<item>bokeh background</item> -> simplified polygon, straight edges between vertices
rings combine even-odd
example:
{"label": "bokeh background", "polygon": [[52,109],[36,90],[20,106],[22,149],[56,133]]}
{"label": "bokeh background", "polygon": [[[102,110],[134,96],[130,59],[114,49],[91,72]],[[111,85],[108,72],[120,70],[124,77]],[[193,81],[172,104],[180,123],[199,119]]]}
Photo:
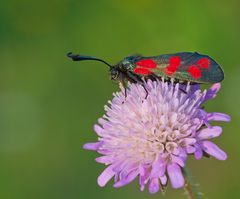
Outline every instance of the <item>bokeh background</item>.
{"label": "bokeh background", "polygon": [[[140,53],[146,55],[154,55],[184,51],[197,51],[211,56],[221,64],[225,71],[226,77],[217,98],[206,105],[208,111],[226,112],[232,116],[232,123],[218,123],[223,126],[224,132],[221,137],[215,140],[229,155],[228,161],[222,162],[212,158],[197,161],[190,157],[187,163],[196,182],[200,183],[200,190],[210,199],[240,198],[240,186],[239,177],[240,161],[239,157],[240,139],[239,127],[240,111],[240,92],[239,83],[240,65],[239,61],[240,31],[240,1],[236,0],[221,1],[215,0],[210,1],[204,0],[200,1],[126,0],[117,1],[105,0],[60,0],[43,0],[39,1],[29,0],[1,0],[0,5],[0,199],[59,199],[100,198],[131,199],[162,198],[161,194],[149,195],[147,191],[141,193],[136,182],[119,189],[112,188],[112,181],[104,189],[97,186],[96,179],[105,166],[95,163],[96,153],[82,150],[82,144],[91,141],[95,141],[97,137],[93,131],[92,126],[103,113],[103,106],[112,96],[112,92],[119,90],[118,86],[110,81],[106,66],[96,62],[73,63],[65,57],[68,51],[101,57],[112,63],[116,63],[128,54]],[[164,198],[169,199],[184,199],[183,190],[173,190],[169,187]]]}

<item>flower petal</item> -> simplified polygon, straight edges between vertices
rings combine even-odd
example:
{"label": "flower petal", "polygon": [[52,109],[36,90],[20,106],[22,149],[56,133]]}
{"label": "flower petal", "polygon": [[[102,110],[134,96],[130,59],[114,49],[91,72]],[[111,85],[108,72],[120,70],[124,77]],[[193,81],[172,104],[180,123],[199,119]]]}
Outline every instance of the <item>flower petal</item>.
{"label": "flower petal", "polygon": [[94,126],[94,130],[97,134],[98,136],[102,136],[104,132],[104,129],[98,125],[96,123]]}
{"label": "flower petal", "polygon": [[198,144],[195,144],[196,151],[195,151],[194,155],[197,160],[201,159],[203,155],[203,152],[201,148]]}
{"label": "flower petal", "polygon": [[118,188],[123,186],[131,182],[138,176],[139,172],[139,170],[135,170],[131,172],[127,175],[128,176],[124,178],[117,182],[113,185],[115,188]]}
{"label": "flower petal", "polygon": [[157,161],[153,163],[151,173],[151,177],[157,177],[161,176],[165,173],[166,167],[166,163],[159,157]]}
{"label": "flower petal", "polygon": [[200,90],[200,84],[193,84],[193,86],[192,84],[190,88],[191,92],[193,92],[194,94],[195,91]]}
{"label": "flower petal", "polygon": [[83,148],[87,150],[96,150],[94,151],[99,150],[97,149],[101,146],[102,142],[95,142],[93,143],[87,143],[83,145]]}
{"label": "flower petal", "polygon": [[170,164],[167,166],[167,170],[171,183],[173,188],[177,189],[183,187],[184,185],[184,178],[182,174],[182,172],[180,168],[177,164]]}
{"label": "flower petal", "polygon": [[213,113],[208,113],[207,116],[207,120],[210,121],[222,121],[229,122],[231,119],[232,118],[228,115],[223,113],[215,112],[211,112]]}
{"label": "flower petal", "polygon": [[183,149],[185,148],[180,148],[180,150],[179,148],[180,152],[178,156],[183,159],[184,163],[185,162],[187,158],[187,154],[185,150]]}
{"label": "flower petal", "polygon": [[222,128],[218,126],[212,126],[214,127],[207,128],[200,130],[198,135],[197,136],[200,140],[209,139],[220,136],[221,132],[222,132]]}
{"label": "flower petal", "polygon": [[102,157],[98,157],[94,160],[96,160],[96,162],[104,164],[111,164],[113,160],[113,158],[109,156],[100,156]]}
{"label": "flower petal", "polygon": [[227,158],[227,154],[216,145],[213,143],[209,141],[203,141],[202,143],[202,147],[205,152],[219,160],[226,160]]}
{"label": "flower petal", "polygon": [[139,167],[139,175],[140,173],[139,182],[141,191],[143,191],[145,186],[145,183],[146,185],[148,181],[150,176],[150,169],[146,167],[147,166],[141,164]]}
{"label": "flower petal", "polygon": [[196,150],[194,146],[189,146],[185,147],[186,152],[189,154],[191,154],[195,152]]}
{"label": "flower petal", "polygon": [[180,142],[179,144],[183,146],[192,145],[196,143],[196,139],[194,138],[183,138]]}
{"label": "flower petal", "polygon": [[206,101],[215,97],[216,97],[216,95],[220,89],[221,88],[221,84],[220,83],[216,83],[212,85],[210,89],[208,89],[205,97],[205,101]]}
{"label": "flower petal", "polygon": [[171,158],[173,163],[177,163],[179,166],[184,167],[185,163],[183,159],[184,158],[178,157],[180,156],[171,155]]}
{"label": "flower petal", "polygon": [[160,180],[162,185],[166,185],[167,183],[167,179],[166,175],[164,175],[160,177]]}
{"label": "flower petal", "polygon": [[159,182],[158,178],[154,178],[150,181],[149,186],[149,192],[152,194],[157,193],[159,191],[160,185],[159,187]]}
{"label": "flower petal", "polygon": [[110,166],[106,168],[101,174],[98,178],[97,181],[99,186],[104,187],[109,180],[115,175],[115,173],[112,169],[112,166]]}

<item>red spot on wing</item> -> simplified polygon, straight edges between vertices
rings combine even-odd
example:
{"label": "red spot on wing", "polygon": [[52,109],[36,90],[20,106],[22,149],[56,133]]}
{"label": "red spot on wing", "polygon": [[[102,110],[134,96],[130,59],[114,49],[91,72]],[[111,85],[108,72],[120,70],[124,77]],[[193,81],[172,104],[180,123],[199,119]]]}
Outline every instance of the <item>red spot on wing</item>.
{"label": "red spot on wing", "polygon": [[171,75],[176,72],[177,68],[177,67],[169,65],[168,65],[165,70],[165,73],[170,76]]}
{"label": "red spot on wing", "polygon": [[209,68],[210,62],[210,60],[206,58],[201,58],[197,63],[198,66],[202,68]]}
{"label": "red spot on wing", "polygon": [[178,67],[180,65],[181,61],[180,57],[178,56],[174,56],[170,58],[169,61],[170,65],[173,67]]}
{"label": "red spot on wing", "polygon": [[176,72],[181,63],[181,60],[179,56],[174,56],[170,58],[169,61],[169,65],[166,67],[165,72],[166,74],[170,76],[171,75]]}
{"label": "red spot on wing", "polygon": [[202,74],[201,75],[201,71],[197,66],[193,65],[189,67],[188,72],[192,77],[196,79],[200,78]]}
{"label": "red spot on wing", "polygon": [[153,73],[152,72],[145,68],[135,68],[134,71],[135,74],[145,75],[149,75]]}
{"label": "red spot on wing", "polygon": [[147,60],[141,60],[136,63],[136,65],[142,68],[156,68],[157,67],[157,63],[154,61],[150,59],[145,59]]}

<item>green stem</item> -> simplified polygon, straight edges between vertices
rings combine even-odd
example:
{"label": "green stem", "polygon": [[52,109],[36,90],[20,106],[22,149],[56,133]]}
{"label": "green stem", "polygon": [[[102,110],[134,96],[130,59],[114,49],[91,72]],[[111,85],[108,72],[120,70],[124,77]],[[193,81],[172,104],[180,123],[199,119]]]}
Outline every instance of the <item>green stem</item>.
{"label": "green stem", "polygon": [[191,176],[189,171],[187,167],[186,166],[183,168],[183,172],[185,177],[185,182],[186,180],[185,186],[184,188],[188,197],[188,199],[203,199],[202,197],[202,193],[198,191],[197,186],[193,181],[192,176]]}

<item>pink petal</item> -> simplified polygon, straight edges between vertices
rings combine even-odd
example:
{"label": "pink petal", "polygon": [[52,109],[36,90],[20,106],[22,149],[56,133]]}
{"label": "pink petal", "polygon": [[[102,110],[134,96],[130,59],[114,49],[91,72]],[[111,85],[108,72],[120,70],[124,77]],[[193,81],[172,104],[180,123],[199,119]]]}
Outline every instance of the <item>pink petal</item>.
{"label": "pink petal", "polygon": [[195,151],[194,155],[197,160],[201,159],[203,155],[203,152],[201,148],[198,144],[195,144],[196,151]]}
{"label": "pink petal", "polygon": [[166,167],[166,163],[159,157],[157,161],[153,163],[151,173],[151,177],[157,177],[161,176],[165,173]]}
{"label": "pink petal", "polygon": [[216,145],[213,143],[209,141],[203,141],[202,143],[202,147],[205,152],[219,160],[226,160],[227,158],[227,154]]}
{"label": "pink petal", "polygon": [[139,166],[139,172],[140,176],[144,176],[145,174],[145,168],[141,163]]}
{"label": "pink petal", "polygon": [[173,163],[177,163],[179,166],[184,167],[185,163],[183,159],[177,156],[171,155],[171,158]]}
{"label": "pink petal", "polygon": [[100,125],[104,125],[104,124],[108,123],[108,121],[102,118],[100,118],[99,117],[98,122]]}
{"label": "pink petal", "polygon": [[214,112],[212,113],[208,113],[207,116],[207,120],[210,121],[210,120],[213,121],[223,121],[228,122],[232,119],[231,118],[229,115],[222,113]]}
{"label": "pink petal", "polygon": [[180,151],[179,147],[177,147],[173,150],[172,154],[177,155],[179,155]]}
{"label": "pink petal", "polygon": [[84,144],[83,148],[86,150],[96,150],[94,151],[98,150],[98,149],[101,145],[103,143],[99,142],[94,142],[96,143],[88,143]]}
{"label": "pink petal", "polygon": [[218,93],[221,88],[221,83],[215,83],[211,86],[210,90],[213,92]]}
{"label": "pink petal", "polygon": [[166,185],[167,183],[167,179],[166,175],[164,175],[160,177],[160,180],[162,185]]}
{"label": "pink petal", "polygon": [[143,165],[140,165],[139,168],[139,172],[140,176],[139,179],[139,183],[141,188],[140,188],[142,192],[144,190],[145,184],[147,184],[148,181],[150,176],[150,169]]}
{"label": "pink petal", "polygon": [[113,171],[116,173],[118,173],[122,171],[124,167],[129,163],[123,160],[120,161],[116,161],[113,165]]}
{"label": "pink petal", "polygon": [[210,89],[208,89],[208,90],[205,97],[205,101],[213,98],[217,96],[216,95],[220,89],[221,88],[221,84],[219,83],[215,83],[215,85],[214,83]]}
{"label": "pink petal", "polygon": [[194,138],[183,138],[180,142],[180,144],[184,146],[191,145],[192,145],[196,143],[196,139]]}
{"label": "pink petal", "polygon": [[101,174],[98,178],[97,181],[99,186],[104,187],[109,180],[115,175],[115,173],[112,169],[112,166],[110,166],[106,168]]}
{"label": "pink petal", "polygon": [[189,146],[185,147],[186,152],[189,154],[191,154],[195,152],[196,150],[194,146]]}
{"label": "pink petal", "polygon": [[182,148],[180,148],[180,152],[178,156],[184,160],[185,162],[187,158],[187,154],[186,151]]}
{"label": "pink petal", "polygon": [[102,156],[100,157],[99,157],[95,159],[96,161],[96,162],[104,164],[108,164],[112,163],[113,159],[112,157],[108,156]]}
{"label": "pink petal", "polygon": [[127,177],[122,179],[114,184],[113,186],[116,188],[122,187],[123,186],[131,182],[138,176],[139,172],[139,170],[137,170],[130,172],[127,176]]}
{"label": "pink petal", "polygon": [[215,126],[211,127],[200,130],[198,135],[197,136],[200,140],[209,139],[220,136],[221,132],[222,132],[222,128],[218,126]]}
{"label": "pink petal", "polygon": [[[139,170],[138,167],[139,167],[138,163],[134,163],[126,162],[128,163],[124,164],[126,166],[123,166],[119,174],[120,180],[122,179],[126,179],[133,171],[137,171],[139,174]],[[114,168],[113,170],[115,171]]]}
{"label": "pink petal", "polygon": [[159,187],[159,182],[158,178],[154,178],[150,181],[149,186],[149,192],[152,194],[157,193],[159,191],[160,185]]}
{"label": "pink petal", "polygon": [[102,136],[104,133],[104,129],[98,125],[94,125],[94,131],[98,134],[96,135]]}
{"label": "pink petal", "polygon": [[184,186],[184,178],[182,174],[182,172],[180,168],[177,164],[170,164],[167,166],[167,170],[172,186],[172,187],[176,189],[181,188]]}
{"label": "pink petal", "polygon": [[191,88],[191,92],[194,92],[200,89],[200,84],[195,84],[191,85],[190,90]]}

